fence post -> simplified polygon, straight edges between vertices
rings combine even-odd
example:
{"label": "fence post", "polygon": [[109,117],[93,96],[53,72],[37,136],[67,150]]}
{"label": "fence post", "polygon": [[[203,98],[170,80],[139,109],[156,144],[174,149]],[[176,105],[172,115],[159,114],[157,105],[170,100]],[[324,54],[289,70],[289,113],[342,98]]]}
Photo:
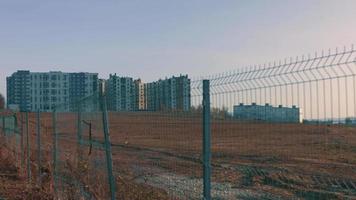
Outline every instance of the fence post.
{"label": "fence post", "polygon": [[79,160],[78,164],[77,162],[78,168],[81,163],[83,159],[82,154],[81,146],[82,144],[82,128],[81,124],[82,120],[81,105],[80,101],[78,99],[77,106],[77,138],[77,146],[78,162]]}
{"label": "fence post", "polygon": [[54,109],[52,113],[52,117],[53,135],[53,172],[54,188],[55,196],[57,193],[57,174],[56,170],[57,164],[57,131],[56,123],[57,119],[56,109]]}
{"label": "fence post", "polygon": [[38,181],[41,186],[41,130],[40,125],[41,127],[40,120],[40,112],[38,109],[37,114],[37,149],[38,165]]}
{"label": "fence post", "polygon": [[3,116],[2,119],[2,124],[3,132],[4,136],[6,136],[6,132],[5,123],[5,116]]}
{"label": "fence post", "polygon": [[17,113],[15,113],[13,114],[14,122],[13,120],[12,134],[15,140],[15,143],[13,148],[14,150],[15,156],[14,156],[16,161],[15,162],[16,167],[19,168],[20,168],[19,162],[20,158],[19,160],[20,155],[19,153],[19,149],[18,147],[20,146],[19,141],[19,136],[18,131],[19,133],[18,126],[18,122]]}
{"label": "fence post", "polygon": [[102,94],[101,93],[99,99],[100,97],[102,108],[102,116],[103,122],[105,149],[107,165],[108,177],[109,184],[110,188],[111,196],[111,200],[115,200],[115,178],[113,174],[112,154],[111,149],[111,145],[109,132],[108,123],[108,118],[107,107],[106,96]]}
{"label": "fence post", "polygon": [[82,142],[82,128],[81,124],[82,120],[81,111],[81,105],[79,101],[78,100],[78,105],[77,120],[77,136],[79,148]]}
{"label": "fence post", "polygon": [[211,145],[210,114],[210,103],[209,80],[203,80],[203,192],[204,200],[211,200]]}
{"label": "fence post", "polygon": [[23,175],[24,169],[25,158],[24,153],[24,125],[23,121],[24,121],[23,113],[21,111],[20,115],[21,113],[21,121],[20,119],[21,127],[21,136],[20,134],[21,138],[21,172]]}
{"label": "fence post", "polygon": [[28,112],[26,112],[25,121],[26,119],[26,138],[27,154],[27,173],[29,182],[31,182],[31,168],[30,164],[31,160],[30,155],[30,148],[29,131],[29,125]]}

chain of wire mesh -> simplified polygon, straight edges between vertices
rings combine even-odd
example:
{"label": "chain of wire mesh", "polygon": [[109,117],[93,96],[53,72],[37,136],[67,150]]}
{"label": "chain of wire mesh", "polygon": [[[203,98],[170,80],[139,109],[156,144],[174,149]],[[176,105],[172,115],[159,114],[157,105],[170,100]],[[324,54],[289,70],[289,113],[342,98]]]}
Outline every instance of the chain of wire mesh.
{"label": "chain of wire mesh", "polygon": [[49,194],[53,194],[56,199],[115,199],[115,178],[112,173],[111,150],[107,116],[105,105],[105,97],[99,94],[95,94],[75,102],[56,106],[55,111],[51,113],[38,112],[34,113],[26,113],[4,112],[0,117],[1,122],[0,127],[5,146],[10,156],[14,158],[15,166],[19,169],[22,176],[27,178],[29,184],[34,185]]}

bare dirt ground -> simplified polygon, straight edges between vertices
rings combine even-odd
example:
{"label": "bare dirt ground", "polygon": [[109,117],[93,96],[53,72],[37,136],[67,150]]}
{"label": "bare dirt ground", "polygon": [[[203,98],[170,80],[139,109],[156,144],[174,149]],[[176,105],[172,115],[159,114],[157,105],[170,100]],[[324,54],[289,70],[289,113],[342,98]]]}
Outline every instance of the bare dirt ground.
{"label": "bare dirt ground", "polygon": [[[352,127],[331,125],[279,124],[271,124],[251,122],[244,122],[228,119],[213,119],[211,128],[212,162],[212,194],[214,199],[356,199],[356,128]],[[118,199],[202,199],[202,122],[200,114],[173,113],[146,113],[109,113],[113,164],[116,181]],[[89,137],[89,130],[87,126],[82,126],[83,140],[99,144],[99,146],[82,144],[81,148],[85,155],[86,164],[81,165],[72,165],[77,168],[70,173],[80,172],[77,179],[87,184],[89,188],[93,188],[92,193],[99,196],[108,192],[107,188],[97,189],[98,185],[107,185],[104,151],[100,147],[103,141],[102,119],[100,114],[84,114],[82,119],[92,123],[92,137]],[[59,160],[71,163],[76,163],[77,151],[77,123],[75,114],[58,114],[57,131],[59,135]],[[44,161],[51,160],[52,136],[51,114],[44,115],[42,116],[43,132],[43,141],[46,145],[42,148],[47,151]],[[94,174],[89,170],[95,166],[96,171],[101,170],[103,174],[95,176],[91,183],[87,177],[80,180],[80,174]],[[34,126],[30,133],[35,136]],[[32,114],[31,120],[35,119]],[[31,141],[35,143],[34,137]]]}
{"label": "bare dirt ground", "polygon": [[[356,128],[343,126],[288,124],[271,124],[215,119],[212,124],[212,165],[213,197],[220,199],[234,199],[265,198],[269,199],[288,198],[314,199],[337,198],[356,198]],[[201,155],[202,145],[202,129],[201,118],[195,115],[182,114],[112,113],[110,117],[111,138],[113,145],[115,165],[122,175],[132,173],[137,177],[137,181],[165,189],[171,198],[194,199],[200,198],[202,183],[201,179],[202,175]]]}

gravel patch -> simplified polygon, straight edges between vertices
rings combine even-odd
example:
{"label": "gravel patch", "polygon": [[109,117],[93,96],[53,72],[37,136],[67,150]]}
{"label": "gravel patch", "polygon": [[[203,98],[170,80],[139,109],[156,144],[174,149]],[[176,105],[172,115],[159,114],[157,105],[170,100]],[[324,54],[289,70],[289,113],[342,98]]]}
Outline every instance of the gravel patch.
{"label": "gravel patch", "polygon": [[[139,183],[147,184],[154,187],[158,188],[163,189],[174,199],[178,198],[181,199],[203,199],[202,193],[203,189],[203,184],[202,179],[188,177],[174,174],[170,173],[164,173],[160,174],[156,174],[153,176],[146,176],[137,178],[136,181]],[[273,199],[279,199],[279,198],[268,195],[261,192],[247,189],[235,188],[229,183],[220,183],[212,182],[212,198],[218,200],[243,199]]]}

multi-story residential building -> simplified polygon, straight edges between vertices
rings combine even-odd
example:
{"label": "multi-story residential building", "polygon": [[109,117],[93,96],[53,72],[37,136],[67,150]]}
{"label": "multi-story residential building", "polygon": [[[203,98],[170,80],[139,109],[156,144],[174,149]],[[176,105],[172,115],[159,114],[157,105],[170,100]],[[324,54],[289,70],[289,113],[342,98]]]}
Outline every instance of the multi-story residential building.
{"label": "multi-story residential building", "polygon": [[106,89],[106,80],[104,79],[99,79],[99,90],[101,94],[105,94],[106,93],[105,89],[106,91],[105,87]]}
{"label": "multi-story residential building", "polygon": [[190,109],[191,102],[190,99],[190,80],[187,75],[183,76],[168,78],[154,82],[147,83],[143,83],[140,79],[134,80],[128,77],[120,77],[115,74],[113,75],[110,74],[110,76],[106,84],[106,92],[108,99],[108,109],[114,111],[141,111],[145,110],[150,111],[175,110],[182,110],[186,111]]}
{"label": "multi-story residential building", "polygon": [[146,110],[151,111],[153,111],[158,110],[159,106],[159,100],[157,92],[158,90],[158,86],[157,88],[158,83],[156,82],[150,82],[152,83],[148,83],[144,84],[145,102],[145,106]]}
{"label": "multi-story residential building", "polygon": [[14,105],[18,106],[21,111],[27,111],[31,110],[30,97],[30,72],[28,71],[20,70],[22,71],[18,71],[11,76],[7,78],[7,103],[8,107]]}
{"label": "multi-story residential building", "polygon": [[[7,78],[7,89],[8,105],[18,105],[21,111],[52,111],[56,105],[63,104],[73,105],[80,99],[92,95],[98,91],[98,73],[75,73],[53,72],[41,72],[17,71]],[[75,109],[68,105],[65,109],[68,110]]]}
{"label": "multi-story residential building", "polygon": [[147,109],[151,111],[164,110],[182,110],[186,111],[190,109],[191,104],[190,87],[190,80],[187,75],[185,76],[173,77],[162,80],[155,82],[145,84],[145,98]]}
{"label": "multi-story residential building", "polygon": [[256,121],[276,122],[279,123],[300,123],[302,120],[300,109],[295,106],[292,106],[292,108],[287,107],[283,107],[282,105],[277,106],[279,107],[274,107],[267,104],[264,106],[260,105],[256,105],[256,103],[252,103],[252,105],[246,105],[242,104],[235,106],[234,107],[234,113],[233,113],[235,118],[243,120]]}
{"label": "multi-story residential building", "polygon": [[98,92],[99,88],[99,83],[98,74],[96,73],[85,73],[82,72],[78,73],[69,73],[69,95],[71,100],[74,101],[84,97],[93,95],[93,94]]}
{"label": "multi-story residential building", "polygon": [[108,99],[107,98],[108,104],[108,109],[114,111],[133,111],[134,109],[135,102],[134,93],[134,82],[132,78],[128,77],[120,77],[115,74],[110,74],[110,76],[106,83],[106,92]]}
{"label": "multi-story residential building", "polygon": [[134,92],[133,96],[134,100],[133,102],[134,102],[133,110],[138,111],[142,110],[146,110],[145,97],[145,91],[143,81],[142,83],[141,79],[138,79],[134,81]]}

